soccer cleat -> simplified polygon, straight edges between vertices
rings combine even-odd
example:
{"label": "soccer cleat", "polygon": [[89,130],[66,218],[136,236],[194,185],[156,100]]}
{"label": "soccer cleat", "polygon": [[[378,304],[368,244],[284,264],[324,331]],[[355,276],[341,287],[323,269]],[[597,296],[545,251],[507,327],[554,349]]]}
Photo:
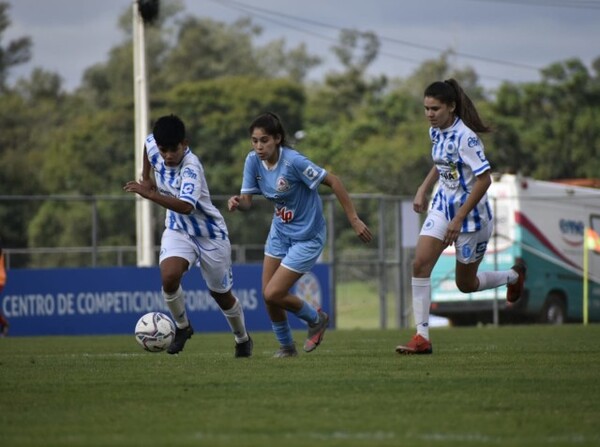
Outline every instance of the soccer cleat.
{"label": "soccer cleat", "polygon": [[182,329],[177,328],[175,332],[175,337],[173,341],[168,348],[167,351],[168,354],[176,354],[183,350],[187,340],[191,338],[194,331],[191,324],[186,327]]}
{"label": "soccer cleat", "polygon": [[295,344],[290,344],[292,345],[284,345],[280,346],[279,350],[274,353],[273,358],[279,358],[296,357],[298,356],[298,352],[295,346]]}
{"label": "soccer cleat", "polygon": [[303,348],[305,352],[310,352],[317,348],[317,347],[321,342],[329,323],[329,316],[323,311],[319,310],[318,313],[319,317],[319,321],[313,326],[309,326],[308,331],[308,335]]}
{"label": "soccer cleat", "polygon": [[507,293],[506,298],[509,303],[514,303],[519,300],[523,292],[524,282],[526,278],[526,267],[523,263],[519,263],[512,266],[511,269],[515,271],[518,275],[517,281],[513,284],[507,284]]}
{"label": "soccer cleat", "polygon": [[400,345],[395,348],[396,352],[400,354],[432,354],[433,351],[431,342],[420,335],[416,334],[406,345]]}
{"label": "soccer cleat", "polygon": [[235,348],[235,357],[238,358],[246,357],[250,357],[252,356],[253,346],[253,340],[249,337],[247,341],[239,343],[236,343]]}

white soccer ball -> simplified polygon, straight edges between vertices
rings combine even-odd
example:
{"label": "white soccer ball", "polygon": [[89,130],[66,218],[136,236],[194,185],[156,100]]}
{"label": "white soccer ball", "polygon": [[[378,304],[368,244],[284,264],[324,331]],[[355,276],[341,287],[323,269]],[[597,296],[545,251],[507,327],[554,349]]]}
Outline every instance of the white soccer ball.
{"label": "white soccer ball", "polygon": [[151,312],[142,316],[138,321],[135,327],[135,336],[136,340],[141,347],[147,351],[152,352],[159,352],[168,348],[175,336],[175,326],[171,319],[165,314],[158,312]]}

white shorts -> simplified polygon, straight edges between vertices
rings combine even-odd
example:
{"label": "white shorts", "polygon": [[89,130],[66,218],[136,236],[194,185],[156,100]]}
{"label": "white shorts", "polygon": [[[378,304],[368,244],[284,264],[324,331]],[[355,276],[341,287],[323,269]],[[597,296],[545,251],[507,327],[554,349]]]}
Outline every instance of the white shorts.
{"label": "white shorts", "polygon": [[[454,248],[457,261],[463,264],[468,264],[478,262],[484,255],[487,249],[487,245],[493,233],[493,222],[485,222],[480,231],[465,233],[460,233],[457,240],[454,245]],[[442,213],[434,211],[430,211],[421,229],[420,235],[428,236],[443,240],[445,236],[449,222]]]}
{"label": "white shorts", "polygon": [[180,257],[186,259],[189,263],[189,268],[194,265],[198,265],[209,290],[219,293],[224,293],[230,290],[233,284],[231,253],[231,246],[228,239],[211,239],[204,237],[195,237],[182,231],[165,229],[162,236],[159,263],[169,257]]}

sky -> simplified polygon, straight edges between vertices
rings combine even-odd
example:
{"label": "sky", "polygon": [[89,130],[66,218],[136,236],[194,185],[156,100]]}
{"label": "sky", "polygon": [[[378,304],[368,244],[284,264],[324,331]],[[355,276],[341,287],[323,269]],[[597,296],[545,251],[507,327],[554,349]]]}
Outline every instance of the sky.
{"label": "sky", "polygon": [[[482,85],[492,91],[503,81],[520,82],[535,82],[541,79],[539,69],[576,57],[589,67],[594,59],[600,57],[600,0],[311,0],[183,0],[185,13],[228,23],[243,17],[251,17],[254,23],[264,28],[258,44],[284,37],[288,50],[304,42],[309,52],[323,58],[323,66],[311,72],[310,78],[319,79],[326,71],[342,70],[331,48],[337,41],[341,29],[346,28],[375,32],[381,40],[380,54],[369,70],[369,74],[403,78],[411,75],[423,61],[438,58],[446,50],[454,51],[451,61],[457,68],[473,67],[478,74]],[[85,69],[107,60],[111,48],[127,39],[117,25],[119,17],[132,6],[134,0],[1,0],[10,3],[8,15],[11,22],[2,39],[3,46],[16,37],[29,36],[33,39],[33,56],[30,62],[14,68],[8,82],[28,76],[33,68],[39,67],[60,75],[65,89],[71,91],[79,86]]]}

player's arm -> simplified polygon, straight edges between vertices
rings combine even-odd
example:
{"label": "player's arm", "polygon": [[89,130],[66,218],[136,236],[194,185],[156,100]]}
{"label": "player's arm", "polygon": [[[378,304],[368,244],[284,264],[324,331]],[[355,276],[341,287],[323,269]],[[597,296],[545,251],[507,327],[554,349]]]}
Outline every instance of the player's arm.
{"label": "player's arm", "polygon": [[467,198],[461,207],[457,210],[455,219],[461,223],[468,214],[474,209],[484,196],[492,182],[490,170],[486,170],[482,174],[477,175],[471,191]]}
{"label": "player's arm", "polygon": [[447,228],[444,240],[444,245],[451,245],[455,243],[460,233],[464,219],[477,205],[485,195],[492,181],[490,171],[487,170],[477,176],[470,193],[464,203],[457,211],[454,217]]}
{"label": "player's arm", "polygon": [[250,209],[252,205],[252,200],[253,196],[250,194],[239,194],[241,195],[236,195],[229,198],[228,203],[228,210],[232,212],[236,210],[245,211]]}
{"label": "player's arm", "polygon": [[348,220],[358,237],[364,242],[370,242],[372,239],[372,235],[368,227],[359,217],[356,211],[353,203],[342,181],[335,175],[331,173],[327,173],[322,183],[330,187],[344,210]]}
{"label": "player's arm", "polygon": [[146,147],[144,144],[143,156],[143,160],[142,171],[140,179],[140,181],[146,181],[150,180],[151,166],[148,156]]}
{"label": "player's arm", "polygon": [[161,194],[157,189],[150,176],[151,169],[151,165],[148,159],[146,149],[144,151],[144,159],[142,175],[139,181],[129,181],[123,188],[125,191],[135,193],[165,208],[181,214],[190,214],[194,209],[194,205],[189,202],[181,200],[178,198]]}
{"label": "player's arm", "polygon": [[147,185],[147,182],[143,182],[129,181],[124,187],[124,191],[135,193],[165,208],[181,214],[189,214],[193,211],[194,207],[191,203],[181,200],[175,197],[167,196],[160,193],[155,187]]}
{"label": "player's arm", "polygon": [[439,173],[436,167],[433,166],[422,183],[417,190],[413,202],[413,210],[418,213],[422,213],[426,211],[428,207],[428,200],[427,198],[429,193],[437,181],[439,177]]}

